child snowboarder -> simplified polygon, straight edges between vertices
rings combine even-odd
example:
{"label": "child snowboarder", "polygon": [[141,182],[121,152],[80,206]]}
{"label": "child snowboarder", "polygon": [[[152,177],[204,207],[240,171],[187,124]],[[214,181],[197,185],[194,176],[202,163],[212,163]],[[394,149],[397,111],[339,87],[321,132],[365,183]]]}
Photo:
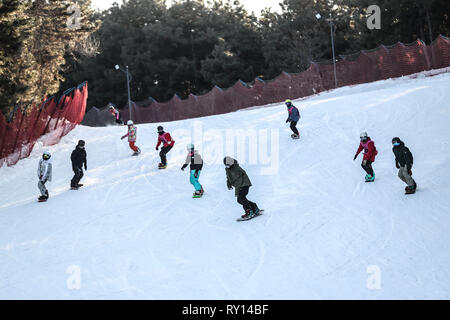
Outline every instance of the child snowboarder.
{"label": "child snowboarder", "polygon": [[82,166],[84,165],[85,170],[87,170],[87,155],[85,149],[85,141],[80,139],[76,147],[73,151],[71,155],[72,168],[74,172],[74,176],[71,181],[71,190],[78,190],[84,184],[79,184],[79,182],[83,176],[83,171]]}
{"label": "child snowboarder", "polygon": [[133,121],[132,120],[128,120],[127,124],[128,126],[128,133],[121,137],[121,139],[125,139],[123,138],[128,137],[129,147],[135,152],[131,155],[133,156],[136,156],[140,154],[141,150],[135,145],[137,133],[137,129],[134,125]]}
{"label": "child snowboarder", "polygon": [[168,132],[164,132],[162,125],[157,127],[158,135],[158,141],[156,147],[157,151],[161,143],[164,146],[161,148],[160,155],[161,161],[158,166],[159,169],[164,169],[167,167],[167,163],[166,154],[171,150],[174,145],[175,141],[172,138]]}
{"label": "child snowboarder", "polygon": [[393,148],[392,149],[395,156],[395,164],[397,169],[399,169],[398,176],[401,180],[407,184],[405,188],[405,194],[412,194],[416,192],[417,185],[412,177],[413,156],[409,149],[405,146],[404,142],[400,140],[397,136],[392,139]]}
{"label": "child snowboarder", "polygon": [[375,179],[375,175],[371,164],[375,161],[375,157],[378,153],[375,146],[374,142],[368,137],[367,132],[362,132],[360,135],[360,144],[355,155],[353,160],[355,160],[361,151],[364,150],[364,154],[363,159],[361,166],[367,173],[365,177],[365,182],[373,182]]}
{"label": "child snowboarder", "polygon": [[47,181],[51,181],[52,177],[52,164],[50,159],[52,155],[48,152],[44,152],[42,158],[39,162],[38,167],[37,174],[39,179],[38,186],[39,189],[41,193],[41,195],[38,199],[39,202],[45,202],[49,198],[49,194],[47,188],[46,190],[45,184]]}
{"label": "child snowboarder", "polygon": [[245,171],[239,166],[238,161],[230,157],[226,156],[223,160],[225,167],[226,174],[227,180],[227,186],[230,191],[234,186],[235,190],[235,195],[237,198],[237,202],[242,205],[245,212],[245,214],[241,216],[242,219],[247,220],[255,216],[259,215],[261,211],[256,204],[256,203],[249,201],[246,197],[249,191],[249,187],[252,186],[250,180]]}
{"label": "child snowboarder", "polygon": [[287,99],[285,102],[289,115],[286,121],[286,123],[290,122],[290,127],[293,132],[291,136],[291,138],[295,139],[299,139],[300,135],[298,129],[296,128],[297,122],[298,122],[300,118],[300,114],[298,108],[295,107],[290,99]]}
{"label": "child snowboarder", "polygon": [[185,162],[181,168],[182,172],[190,163],[190,183],[194,186],[195,190],[193,197],[195,198],[199,198],[203,195],[204,191],[201,184],[198,181],[203,164],[203,160],[197,150],[194,150],[194,144],[188,144],[187,149],[188,153]]}
{"label": "child snowboarder", "polygon": [[112,103],[110,103],[108,104],[109,110],[114,117],[117,124],[122,125],[123,123],[123,121],[121,117],[120,112],[116,109]]}

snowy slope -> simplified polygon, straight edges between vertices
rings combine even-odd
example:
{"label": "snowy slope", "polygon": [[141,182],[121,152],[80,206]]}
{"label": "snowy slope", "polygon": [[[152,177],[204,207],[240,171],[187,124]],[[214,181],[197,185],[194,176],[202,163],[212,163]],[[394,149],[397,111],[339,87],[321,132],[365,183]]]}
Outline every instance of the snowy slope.
{"label": "snowy slope", "polygon": [[[389,80],[336,90],[296,102],[302,116],[300,122],[301,140],[290,140],[286,108],[283,104],[220,115],[163,124],[176,140],[175,148],[168,154],[169,167],[161,172],[156,168],[159,158],[155,148],[157,124],[138,125],[138,145],[142,150],[140,157],[132,157],[126,141],[118,139],[126,132],[124,127],[93,128],[79,126],[53,147],[37,145],[31,156],[12,167],[0,167],[0,298],[77,299],[371,299],[450,299],[450,73],[429,78]],[[226,154],[237,157],[253,183],[248,197],[266,210],[264,215],[247,222],[234,221],[243,213],[232,191],[227,191],[222,157]],[[390,139],[399,135],[414,154],[413,174],[419,187],[416,195],[404,196],[404,183],[397,179]],[[202,199],[193,199],[188,173],[180,170],[191,135],[206,162],[200,180],[207,192]],[[379,153],[375,163],[376,181],[370,184],[364,183],[360,157],[352,161],[359,142],[359,132],[366,130],[376,144]],[[69,191],[71,175],[70,154],[78,139],[86,140],[88,168],[79,191]],[[44,149],[53,153],[53,181],[48,184],[51,197],[47,203],[37,203],[37,163]],[[233,144],[225,138],[232,133],[254,137]]]}

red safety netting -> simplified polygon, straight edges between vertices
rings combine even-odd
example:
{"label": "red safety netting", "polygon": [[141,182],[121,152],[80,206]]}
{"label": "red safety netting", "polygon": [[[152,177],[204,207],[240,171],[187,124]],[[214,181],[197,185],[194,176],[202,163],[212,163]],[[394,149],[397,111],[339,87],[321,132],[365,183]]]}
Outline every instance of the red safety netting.
{"label": "red safety netting", "polygon": [[86,82],[75,88],[65,91],[58,101],[55,96],[45,100],[37,106],[34,102],[33,104],[18,107],[9,117],[11,121],[7,121],[7,119],[0,113],[0,168],[5,162],[8,166],[15,164],[21,159],[28,157],[32,151],[34,145],[40,137],[44,145],[50,145],[58,143],[62,137],[72,130],[73,128],[83,120],[85,112],[88,93],[87,83]]}
{"label": "red safety netting", "polygon": [[[266,81],[257,78],[250,84],[240,81],[228,89],[222,89],[216,86],[209,92],[200,96],[191,95],[183,101],[176,94],[169,102],[161,103],[153,99],[131,105],[132,120],[136,123],[164,122],[225,113],[248,107],[279,102],[287,98],[295,99],[307,96],[335,88],[334,69],[332,61],[311,63],[310,67],[302,73],[292,74],[282,72],[277,78]],[[372,50],[364,50],[354,55],[340,56],[336,63],[337,87],[366,83],[390,78],[399,77],[433,69],[445,68],[450,66],[450,39],[440,35],[434,42],[427,46],[420,40],[410,44],[397,43],[391,46],[381,46]],[[86,115],[82,123],[91,126],[104,126],[114,121],[106,107],[101,109],[92,108]],[[130,119],[129,111],[126,107],[121,113],[124,121]]]}

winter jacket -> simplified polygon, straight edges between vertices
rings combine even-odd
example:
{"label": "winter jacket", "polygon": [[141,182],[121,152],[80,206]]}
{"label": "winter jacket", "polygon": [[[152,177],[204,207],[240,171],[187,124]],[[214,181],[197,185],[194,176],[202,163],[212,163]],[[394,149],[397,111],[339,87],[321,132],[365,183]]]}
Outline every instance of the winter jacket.
{"label": "winter jacket", "polygon": [[82,168],[83,164],[84,164],[85,169],[87,169],[87,156],[86,152],[84,148],[81,148],[77,145],[75,149],[72,153],[71,155],[72,167],[74,171],[78,168]]}
{"label": "winter jacket", "polygon": [[195,171],[201,170],[203,165],[203,161],[200,155],[196,149],[194,152],[189,152],[187,156],[184,164],[182,167],[182,169],[186,168],[190,163],[190,169],[193,170],[197,170]]}
{"label": "winter jacket", "polygon": [[119,120],[120,118],[120,114],[118,110],[113,107],[113,108],[110,109],[111,114],[117,119],[115,120]]}
{"label": "winter jacket", "polygon": [[400,145],[398,146],[394,146],[392,150],[395,156],[396,166],[397,164],[402,167],[406,165],[408,170],[412,168],[413,162],[413,158],[412,154],[408,148],[405,145],[403,141],[400,141]]}
{"label": "winter jacket", "polygon": [[38,166],[37,174],[38,178],[42,181],[51,181],[52,179],[52,164],[51,159],[46,160],[42,159],[40,159]]}
{"label": "winter jacket", "polygon": [[378,151],[377,151],[373,141],[368,137],[367,141],[363,143],[361,140],[358,150],[357,148],[356,156],[357,155],[363,150],[364,150],[364,155],[363,160],[368,160],[372,162],[376,161],[375,160],[375,157],[378,153]]}
{"label": "winter jacket", "polygon": [[233,164],[230,168],[226,168],[227,183],[227,187],[230,188],[234,185],[235,191],[235,195],[238,196],[241,188],[244,187],[248,186],[248,187],[252,186],[251,182],[244,169],[241,168],[238,163],[236,159],[231,159],[234,160]]}
{"label": "winter jacket", "polygon": [[158,140],[156,147],[158,148],[161,143],[163,143],[163,147],[172,146],[173,146],[175,142],[172,138],[168,132],[162,132],[164,133],[160,134],[159,133]]}
{"label": "winter jacket", "polygon": [[298,108],[291,104],[290,106],[287,106],[287,109],[289,113],[288,119],[286,120],[298,122],[300,118],[300,114]]}
{"label": "winter jacket", "polygon": [[134,126],[128,126],[128,133],[125,135],[121,137],[123,138],[128,137],[128,141],[131,142],[136,142],[137,130],[138,129]]}

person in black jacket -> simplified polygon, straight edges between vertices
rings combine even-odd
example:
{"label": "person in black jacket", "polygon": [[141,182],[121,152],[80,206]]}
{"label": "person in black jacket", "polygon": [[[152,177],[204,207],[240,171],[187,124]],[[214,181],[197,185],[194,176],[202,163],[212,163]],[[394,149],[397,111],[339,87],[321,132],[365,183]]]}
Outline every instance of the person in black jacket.
{"label": "person in black jacket", "polygon": [[405,190],[407,194],[416,192],[417,185],[412,176],[413,157],[409,149],[405,146],[404,142],[400,140],[397,136],[392,139],[393,148],[393,152],[395,156],[395,166],[399,169],[398,176],[401,180],[407,184]]}
{"label": "person in black jacket", "polygon": [[84,165],[85,170],[87,170],[87,155],[85,149],[85,141],[81,140],[79,140],[78,144],[71,154],[72,168],[74,172],[74,176],[71,181],[71,189],[75,189],[75,190],[82,186],[79,182],[83,176],[83,171],[82,166]]}

